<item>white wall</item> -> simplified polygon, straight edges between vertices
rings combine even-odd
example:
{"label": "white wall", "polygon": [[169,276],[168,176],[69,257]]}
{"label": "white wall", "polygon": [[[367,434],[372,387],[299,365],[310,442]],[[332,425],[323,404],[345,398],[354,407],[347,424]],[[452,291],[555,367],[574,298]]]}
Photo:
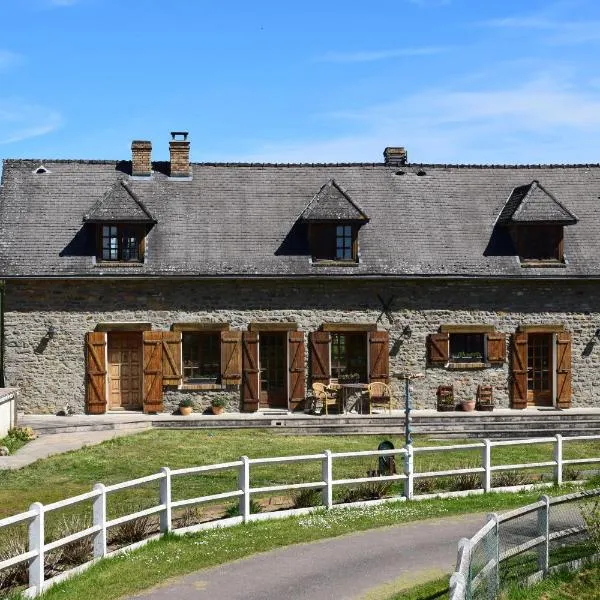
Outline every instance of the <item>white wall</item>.
{"label": "white wall", "polygon": [[5,437],[9,429],[16,426],[16,393],[13,391],[4,391],[0,393],[0,438]]}

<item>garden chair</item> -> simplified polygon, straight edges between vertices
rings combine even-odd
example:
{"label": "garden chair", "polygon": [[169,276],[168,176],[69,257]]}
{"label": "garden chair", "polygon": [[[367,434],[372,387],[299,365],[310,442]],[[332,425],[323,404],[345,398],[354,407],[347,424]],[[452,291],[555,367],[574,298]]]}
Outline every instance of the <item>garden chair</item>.
{"label": "garden chair", "polygon": [[380,406],[387,407],[391,415],[392,407],[392,395],[390,386],[381,382],[374,382],[369,384],[367,389],[369,400],[369,414],[371,414],[374,406]]}
{"label": "garden chair", "polygon": [[328,406],[336,406],[338,412],[341,412],[340,408],[341,406],[341,396],[339,392],[330,388],[322,383],[313,383],[312,386],[313,392],[317,401],[321,403],[321,405],[325,410],[325,414],[328,415]]}

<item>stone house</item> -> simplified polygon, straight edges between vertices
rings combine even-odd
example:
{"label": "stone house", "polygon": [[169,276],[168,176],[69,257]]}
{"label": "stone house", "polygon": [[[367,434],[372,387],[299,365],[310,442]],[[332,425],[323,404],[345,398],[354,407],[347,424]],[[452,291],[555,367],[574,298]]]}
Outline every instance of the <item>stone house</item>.
{"label": "stone house", "polygon": [[150,141],[133,141],[131,160],[4,160],[0,209],[0,276],[4,281],[3,352],[5,384],[20,389],[20,409],[29,412],[55,412],[67,403],[78,412],[100,413],[122,409],[157,411],[173,409],[183,397],[192,397],[202,409],[215,394],[227,398],[229,410],[255,411],[263,407],[302,411],[311,382],[347,377],[363,381],[390,381],[397,399],[402,398],[397,372],[422,371],[426,377],[413,383],[416,408],[434,408],[438,385],[453,385],[457,399],[473,397],[479,385],[492,385],[496,406],[521,408],[534,404],[564,408],[596,405],[600,378],[600,246],[597,233],[600,216],[600,165],[502,166],[409,164],[403,148],[386,148],[382,164],[190,164],[187,134],[175,133],[170,143],[170,162],[152,162]]}

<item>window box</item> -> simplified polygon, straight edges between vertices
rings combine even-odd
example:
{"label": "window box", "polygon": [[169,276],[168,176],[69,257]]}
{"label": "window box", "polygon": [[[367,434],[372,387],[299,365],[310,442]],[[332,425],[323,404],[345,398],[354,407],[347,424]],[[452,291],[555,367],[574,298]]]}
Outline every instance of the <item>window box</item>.
{"label": "window box", "polygon": [[473,369],[489,367],[495,364],[501,364],[505,362],[506,349],[505,334],[497,332],[489,326],[483,325],[479,327],[472,325],[465,326],[463,331],[459,325],[441,326],[441,333],[432,334],[428,336],[428,346],[427,353],[428,365],[442,367],[455,370],[462,369]]}

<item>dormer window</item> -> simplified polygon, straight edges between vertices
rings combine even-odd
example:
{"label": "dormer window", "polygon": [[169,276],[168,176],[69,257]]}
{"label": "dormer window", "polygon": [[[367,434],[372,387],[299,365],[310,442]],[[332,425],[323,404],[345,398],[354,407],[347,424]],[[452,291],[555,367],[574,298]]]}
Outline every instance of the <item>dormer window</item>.
{"label": "dormer window", "polygon": [[125,264],[144,263],[145,237],[149,230],[156,222],[143,203],[124,180],[119,180],[95,203],[84,217],[83,223],[96,224],[96,259],[98,263]]}
{"label": "dormer window", "polygon": [[368,222],[369,218],[362,210],[334,180],[329,180],[313,198],[300,216],[300,220],[308,225],[308,234],[310,250],[313,264],[324,264],[331,263],[350,264],[359,262],[358,241],[358,234],[360,227]]}
{"label": "dormer window", "polygon": [[144,227],[139,225],[131,224],[103,224],[99,226],[99,246],[98,259],[103,261],[120,262],[143,262],[143,253]]}
{"label": "dormer window", "polygon": [[578,223],[577,217],[555,197],[538,182],[534,180],[530,184],[519,186],[513,189],[499,217],[497,225],[508,229],[516,252],[523,267],[556,266],[563,266],[565,262],[565,254],[563,236],[564,227]]}

